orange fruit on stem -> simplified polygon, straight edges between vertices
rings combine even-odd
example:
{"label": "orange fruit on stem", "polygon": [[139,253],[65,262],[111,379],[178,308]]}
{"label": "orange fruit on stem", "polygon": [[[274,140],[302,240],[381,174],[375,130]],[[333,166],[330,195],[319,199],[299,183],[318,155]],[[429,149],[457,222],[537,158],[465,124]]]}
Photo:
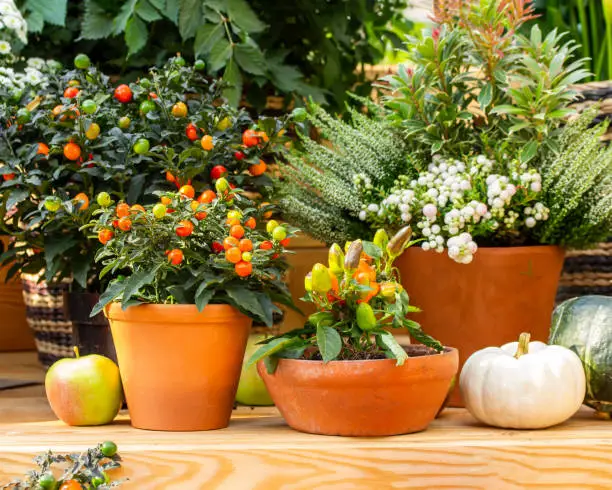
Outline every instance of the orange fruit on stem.
{"label": "orange fruit on stem", "polygon": [[259,248],[263,250],[271,250],[273,247],[273,243],[270,241],[265,241],[261,243],[260,242]]}
{"label": "orange fruit on stem", "polygon": [[146,212],[145,208],[141,205],[139,204],[138,204],[131,206],[131,208],[130,209],[133,214],[141,213],[145,213]]}
{"label": "orange fruit on stem", "polygon": [[235,272],[241,277],[245,277],[249,276],[252,272],[253,267],[251,262],[247,262],[241,261],[235,264]]}
{"label": "orange fruit on stem", "polygon": [[209,135],[204,135],[201,139],[201,144],[202,148],[206,151],[210,151],[214,148],[213,137]]}
{"label": "orange fruit on stem", "polygon": [[124,231],[128,231],[131,229],[132,225],[132,221],[127,217],[122,217],[119,221],[118,226],[120,230]]}
{"label": "orange fruit on stem", "polygon": [[168,252],[167,253],[168,261],[173,265],[178,265],[182,263],[184,257],[183,252],[179,249],[174,249]]}
{"label": "orange fruit on stem", "polygon": [[195,197],[195,189],[190,185],[185,185],[180,188],[179,192],[181,195],[186,197],[192,199]]}
{"label": "orange fruit on stem", "polygon": [[256,225],[256,221],[253,217],[249,217],[245,222],[244,225],[249,228],[251,229],[255,229]]}
{"label": "orange fruit on stem", "polygon": [[226,237],[223,242],[223,246],[225,250],[227,250],[233,247],[238,247],[239,245],[239,240],[231,236],[230,237]]}
{"label": "orange fruit on stem", "polygon": [[240,225],[236,224],[230,227],[230,235],[238,239],[242,238],[244,236],[245,232],[244,228]]}
{"label": "orange fruit on stem", "polygon": [[99,241],[104,245],[110,241],[114,236],[114,232],[108,229],[104,229],[99,231],[98,236]]}
{"label": "orange fruit on stem", "polygon": [[49,153],[49,148],[46,144],[41,142],[42,143],[38,143],[38,145],[37,154],[41,154],[47,156]]}
{"label": "orange fruit on stem", "polygon": [[260,160],[258,164],[254,164],[249,166],[249,173],[253,176],[258,176],[264,174],[267,168],[267,167],[266,163],[262,160]]}
{"label": "orange fruit on stem", "polygon": [[227,250],[226,249],[225,256],[227,261],[235,264],[241,261],[242,255],[242,253],[238,247],[232,247]]}
{"label": "orange fruit on stem", "polygon": [[116,213],[119,218],[121,218],[126,217],[130,215],[130,208],[128,204],[126,203],[121,203],[117,205],[116,209]]}
{"label": "orange fruit on stem", "polygon": [[81,211],[85,211],[89,206],[89,200],[88,196],[84,193],[79,193],[72,199],[77,202],[77,206],[79,206],[79,210]]}
{"label": "orange fruit on stem", "polygon": [[259,139],[256,131],[250,129],[246,129],[248,130],[245,130],[242,136],[242,141],[244,145],[244,146],[249,147],[255,146],[259,144]]}
{"label": "orange fruit on stem", "polygon": [[65,157],[69,160],[74,161],[78,159],[81,155],[81,150],[80,146],[75,143],[71,142],[65,145],[63,151]]}
{"label": "orange fruit on stem", "polygon": [[253,245],[251,240],[249,239],[241,239],[239,243],[239,247],[242,252],[247,252],[252,250],[253,249]]}
{"label": "orange fruit on stem", "polygon": [[186,237],[190,236],[193,232],[194,226],[192,222],[188,220],[181,220],[175,231],[178,236],[181,237]]}
{"label": "orange fruit on stem", "polygon": [[198,201],[198,202],[203,203],[211,203],[216,197],[216,195],[214,191],[210,190],[206,190],[199,196]]}
{"label": "orange fruit on stem", "polygon": [[171,204],[172,203],[172,199],[166,196],[162,196],[160,199],[160,202],[166,206]]}

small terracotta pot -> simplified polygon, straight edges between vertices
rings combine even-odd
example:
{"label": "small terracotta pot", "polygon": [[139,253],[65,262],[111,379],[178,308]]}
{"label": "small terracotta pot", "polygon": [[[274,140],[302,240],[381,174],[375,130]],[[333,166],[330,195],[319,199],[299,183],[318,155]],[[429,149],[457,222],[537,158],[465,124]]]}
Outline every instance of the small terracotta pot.
{"label": "small terracotta pot", "polygon": [[209,305],[200,313],[194,305],[141,305],[122,310],[118,303],[108,305],[105,312],[110,322],[127,402],[133,426],[140,429],[174,431],[190,431],[220,429],[228,426],[233,406],[247,340],[252,320],[229,305]]}
{"label": "small terracotta pot", "polygon": [[[357,361],[332,361],[326,364],[321,361],[286,359],[280,359],[275,374],[269,374],[262,361],[258,362],[258,369],[277,407],[291,428],[304,432],[327,435],[356,436],[384,436],[404,434],[424,430],[436,416],[448,392],[452,377],[456,374],[458,366],[458,354],[456,349],[447,348],[445,353],[411,357],[401,366],[396,366],[395,361],[390,359]],[[417,350],[422,346],[406,346],[407,353]]]}
{"label": "small terracotta pot", "polygon": [[[564,250],[554,246],[534,246],[528,247],[479,248],[471,264],[463,265],[455,262],[445,253],[426,251],[416,247],[408,249],[396,262],[402,277],[402,283],[410,297],[411,303],[423,310],[412,318],[419,322],[425,331],[445,345],[451,345],[459,349],[460,369],[471,353],[488,346],[498,346],[517,339],[521,332],[530,332],[533,340],[547,341],[555,298],[564,258]],[[463,406],[459,391],[455,388],[449,401],[449,406]]]}

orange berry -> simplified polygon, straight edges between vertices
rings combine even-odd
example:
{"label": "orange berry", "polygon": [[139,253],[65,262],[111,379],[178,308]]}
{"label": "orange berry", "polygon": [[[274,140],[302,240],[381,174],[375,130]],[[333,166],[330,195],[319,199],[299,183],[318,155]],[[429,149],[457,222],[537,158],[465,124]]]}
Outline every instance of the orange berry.
{"label": "orange berry", "polygon": [[227,250],[233,247],[238,247],[239,245],[239,240],[231,236],[224,239],[223,244],[224,249]]}
{"label": "orange berry", "polygon": [[166,171],[166,180],[170,182],[176,182],[176,178],[170,171]]}
{"label": "orange berry", "polygon": [[74,161],[78,159],[81,155],[81,148],[77,144],[70,142],[64,146],[63,152],[65,157],[69,160]]}
{"label": "orange berry", "polygon": [[131,229],[132,225],[132,221],[127,217],[123,217],[119,220],[118,227],[123,231],[128,231]]}
{"label": "orange berry", "polygon": [[[269,219],[272,217],[273,213],[272,211],[268,211],[264,213],[263,216],[265,219]],[[261,203],[262,208],[264,206],[270,205],[270,203],[268,202],[265,202]]]}
{"label": "orange berry", "polygon": [[263,141],[267,143],[269,140],[269,138],[266,132],[264,131],[261,131],[257,132],[258,137],[260,137]]}
{"label": "orange berry", "polygon": [[63,96],[66,98],[72,98],[76,97],[79,93],[79,89],[75,87],[69,87],[65,89]]}
{"label": "orange berry", "polygon": [[235,272],[241,277],[245,277],[249,276],[252,272],[253,267],[251,262],[247,262],[241,261],[235,264]]}
{"label": "orange berry", "polygon": [[273,243],[270,241],[265,241],[261,243],[260,242],[259,248],[263,250],[271,250],[273,247]]}
{"label": "orange berry", "polygon": [[85,211],[89,206],[89,200],[88,196],[84,193],[79,193],[72,199],[77,202],[80,203],[79,210],[81,211]]}
{"label": "orange berry", "polygon": [[190,208],[193,210],[191,211],[196,211],[200,205],[201,204],[197,201],[195,200],[190,202]]}
{"label": "orange berry", "polygon": [[49,147],[44,143],[38,143],[38,145],[37,154],[41,154],[47,156],[49,153]]}
{"label": "orange berry", "polygon": [[205,212],[198,212],[196,214],[195,212],[195,217],[199,222],[207,217],[207,213]]}
{"label": "orange berry", "polygon": [[243,132],[242,139],[242,141],[244,146],[249,147],[255,146],[259,144],[259,140],[257,132],[253,130],[249,129],[248,129]]}
{"label": "orange berry", "polygon": [[63,109],[63,105],[59,104],[54,107],[52,111],[53,116],[56,117],[62,113]]}
{"label": "orange berry", "polygon": [[166,252],[168,259],[169,262],[173,265],[178,265],[183,262],[184,255],[183,257],[183,252],[179,249],[173,249],[173,250]]}
{"label": "orange berry", "polygon": [[2,176],[4,181],[10,181],[15,179],[15,173],[9,173],[7,174],[3,174]]}
{"label": "orange berry", "polygon": [[227,261],[235,264],[241,261],[242,257],[242,253],[238,247],[233,247],[228,249],[225,253],[225,257]]}
{"label": "orange berry", "polygon": [[176,233],[179,237],[186,237],[192,234],[194,226],[192,222],[188,220],[181,220],[175,231]]}
{"label": "orange berry", "polygon": [[[240,225],[240,220],[237,218],[228,218],[226,221],[226,225],[227,225],[231,227],[238,225]],[[238,238],[240,238],[239,236]]]}
{"label": "orange berry", "polygon": [[111,240],[114,236],[114,234],[112,230],[106,229],[104,229],[99,231],[98,236],[99,241],[104,245]]}
{"label": "orange berry", "polygon": [[214,148],[213,137],[209,135],[204,135],[201,139],[201,145],[204,150],[209,151],[213,149]]}
{"label": "orange berry", "polygon": [[214,191],[210,190],[206,190],[199,196],[198,201],[198,202],[203,203],[211,203],[216,197],[216,195]]}
{"label": "orange berry", "polygon": [[166,196],[162,196],[160,200],[161,203],[167,206],[168,204],[169,206],[172,202],[172,199]]}
{"label": "orange berry", "polygon": [[131,208],[130,209],[133,214],[141,213],[145,213],[146,212],[144,207],[142,206],[143,205],[138,204],[131,206]]}
{"label": "orange berry", "polygon": [[286,238],[282,240],[281,239],[280,243],[283,247],[287,247],[289,245],[290,241],[290,239],[288,238]]}
{"label": "orange berry", "polygon": [[195,189],[190,185],[185,185],[180,188],[179,192],[181,195],[186,197],[192,199],[195,197]]}
{"label": "orange berry", "polygon": [[264,174],[267,168],[266,164],[263,160],[259,160],[259,164],[254,164],[249,166],[249,173],[254,176],[258,176]]}
{"label": "orange berry", "polygon": [[240,225],[239,224],[231,226],[230,231],[230,235],[234,237],[239,239],[243,237],[245,233],[245,232],[244,228]]}
{"label": "orange berry", "polygon": [[249,217],[245,222],[244,225],[249,228],[251,229],[255,229],[256,225],[256,221],[253,217]]}
{"label": "orange berry", "polygon": [[116,213],[119,218],[121,218],[129,216],[130,212],[130,208],[128,204],[126,203],[121,203],[117,205],[116,209]]}
{"label": "orange berry", "polygon": [[253,245],[251,240],[249,239],[241,239],[239,243],[239,249],[244,252],[247,252],[252,250],[253,249]]}

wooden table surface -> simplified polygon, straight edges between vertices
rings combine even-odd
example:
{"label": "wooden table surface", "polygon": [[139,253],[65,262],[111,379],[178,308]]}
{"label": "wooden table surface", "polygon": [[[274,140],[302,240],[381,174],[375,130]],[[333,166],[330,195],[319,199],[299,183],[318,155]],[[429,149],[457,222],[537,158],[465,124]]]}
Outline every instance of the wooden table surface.
{"label": "wooden table surface", "polygon": [[[127,414],[123,414],[110,426],[82,428],[68,427],[55,419],[47,404],[42,386],[0,391],[0,484],[25,473],[31,466],[31,457],[50,448],[58,452],[79,451],[108,439],[116,442],[124,459],[124,468],[116,474],[131,479],[121,488],[142,490],[251,489],[384,489],[399,488],[422,489],[523,489],[612,489],[612,421],[597,420],[589,409],[584,409],[564,425],[542,431],[519,431],[494,429],[480,425],[464,410],[448,409],[424,432],[411,435],[372,439],[317,436],[291,431],[273,408],[251,409],[244,406],[235,411],[230,427],[223,430],[193,433],[169,433],[144,431],[131,428]],[[0,377],[42,380],[42,373],[32,353],[24,354],[0,354]]]}

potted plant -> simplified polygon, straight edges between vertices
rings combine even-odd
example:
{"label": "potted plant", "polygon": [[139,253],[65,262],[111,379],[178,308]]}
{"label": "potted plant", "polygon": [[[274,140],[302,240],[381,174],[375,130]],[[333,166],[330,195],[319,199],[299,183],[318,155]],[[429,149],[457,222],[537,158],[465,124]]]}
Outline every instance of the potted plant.
{"label": "potted plant", "polygon": [[271,326],[273,312],[278,310],[277,304],[291,305],[290,295],[282,278],[286,263],[282,256],[285,244],[295,231],[270,220],[264,230],[256,228],[267,208],[258,208],[237,189],[232,191],[227,180],[221,177],[216,183],[216,192],[206,191],[196,199],[184,193],[160,193],[161,202],[146,206],[109,203],[99,210],[89,226],[104,246],[97,255],[102,277],[110,279],[91,315],[104,311],[110,322],[132,424],[138,428],[157,430],[206,430],[226,427],[229,422],[252,318]]}
{"label": "potted plant", "polygon": [[[296,430],[317,434],[352,436],[381,436],[401,434],[424,430],[435,417],[442,406],[458,367],[457,349],[446,348],[423,332],[417,323],[407,318],[407,314],[419,310],[410,305],[408,294],[401,285],[398,270],[392,266],[394,261],[410,244],[411,228],[406,226],[389,241],[384,229],[379,231],[372,242],[358,240],[346,245],[346,256],[336,243],[329,250],[329,268],[322,264],[316,264],[305,278],[306,294],[304,300],[315,304],[318,311],[310,316],[304,327],[264,341],[264,345],[252,356],[250,363],[258,362],[258,369],[276,405],[289,425]],[[400,346],[388,328],[407,328],[413,337],[424,345]]]}
{"label": "potted plant", "polygon": [[[109,78],[93,67],[85,54],[75,57],[75,68],[48,79],[45,89],[30,94],[29,98],[8,105],[7,118],[22,115],[22,123],[9,130],[4,148],[7,154],[14,153],[4,169],[12,178],[1,186],[6,199],[4,211],[13,208],[9,232],[17,239],[4,258],[17,261],[22,272],[36,275],[26,282],[26,296],[38,302],[32,305],[31,312],[45,311],[45,318],[29,318],[45,348],[55,345],[52,352],[41,352],[41,359],[47,366],[59,357],[71,355],[71,344],[76,340],[85,354],[95,352],[114,357],[108,323],[102,314],[90,320],[89,313],[105,285],[93,258],[101,244],[79,231],[99,206],[110,198],[135,203],[153,191],[187,186],[188,192],[210,188],[218,177],[226,175],[231,183],[263,195],[272,182],[265,174],[267,156],[279,139],[276,120],[268,119],[261,123],[270,133],[270,137],[258,127],[245,111],[232,108],[221,99],[222,83],[208,81],[196,65],[190,66],[179,56],[170,59],[163,68],[151,70],[150,76],[130,85],[111,86]],[[67,297],[52,296],[44,306],[39,303],[49,289]],[[97,195],[101,202],[92,200]]]}
{"label": "potted plant", "polygon": [[[284,172],[290,193],[280,200],[284,208],[292,207],[295,224],[306,230],[331,224],[322,218],[332,214],[345,217],[332,231],[348,237],[360,227],[397,229],[410,224],[421,246],[411,248],[398,259],[404,286],[423,309],[419,319],[431,334],[458,348],[462,360],[485,345],[499,345],[517,338],[527,324],[535,339],[546,341],[565,248],[586,248],[607,238],[612,220],[611,173],[612,151],[602,148],[599,138],[606,125],[592,125],[595,112],[589,111],[568,125],[566,121],[575,94],[570,85],[587,76],[581,60],[571,61],[573,44],[563,44],[563,36],[554,31],[544,38],[536,25],[527,37],[516,32],[532,15],[531,1],[491,1],[439,9],[435,27],[424,31],[422,38],[408,40],[408,64],[399,68],[397,74],[386,78],[383,108],[368,102],[369,116],[354,113],[352,123],[330,119],[320,108],[312,107],[309,114],[299,114],[331,134],[332,150],[309,140],[304,142],[305,151],[292,155]],[[322,172],[301,170],[312,164]],[[316,180],[325,181],[320,189],[312,185]],[[382,166],[386,156],[393,166]],[[457,395],[450,403],[461,404]]]}

